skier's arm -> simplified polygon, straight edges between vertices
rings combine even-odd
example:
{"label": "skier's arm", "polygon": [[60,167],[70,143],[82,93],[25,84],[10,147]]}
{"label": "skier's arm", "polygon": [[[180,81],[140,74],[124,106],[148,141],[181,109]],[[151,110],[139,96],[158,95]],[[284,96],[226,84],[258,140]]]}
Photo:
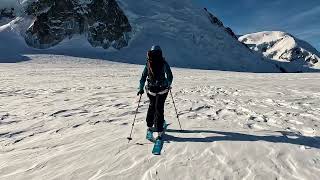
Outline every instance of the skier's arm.
{"label": "skier's arm", "polygon": [[170,67],[167,62],[166,64],[165,62],[165,69],[167,77],[168,82],[168,86],[170,87],[172,83],[173,79],[173,75]]}
{"label": "skier's arm", "polygon": [[145,67],[142,74],[140,81],[139,90],[142,91],[144,89],[145,83],[148,73],[148,71],[146,65]]}

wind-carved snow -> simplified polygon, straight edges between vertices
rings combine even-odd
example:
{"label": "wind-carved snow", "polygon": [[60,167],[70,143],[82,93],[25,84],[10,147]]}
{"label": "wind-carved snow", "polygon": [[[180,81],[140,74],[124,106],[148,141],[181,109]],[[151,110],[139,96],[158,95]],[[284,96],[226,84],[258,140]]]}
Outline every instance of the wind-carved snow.
{"label": "wind-carved snow", "polygon": [[49,55],[31,55],[33,60],[16,64],[1,64],[0,69],[0,163],[0,179],[168,179],[299,179],[318,180],[320,170],[320,94],[318,90],[319,74],[261,74],[178,69],[173,68],[174,80],[172,89],[184,131],[180,132],[171,98],[166,100],[165,117],[169,125],[162,156],[151,155],[152,145],[145,139],[146,127],[145,119],[148,106],[148,98],[144,94],[139,110],[133,133],[133,141],[129,143],[126,138],[129,134],[138,99],[136,92],[139,80],[143,67],[88,59]]}

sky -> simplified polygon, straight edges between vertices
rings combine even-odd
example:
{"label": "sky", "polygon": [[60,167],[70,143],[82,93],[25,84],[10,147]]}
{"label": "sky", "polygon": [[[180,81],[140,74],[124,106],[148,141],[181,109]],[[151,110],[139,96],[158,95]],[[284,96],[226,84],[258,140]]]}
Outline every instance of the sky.
{"label": "sky", "polygon": [[245,34],[262,31],[272,31],[274,30],[287,32],[299,38],[308,42],[312,45],[320,52],[320,0],[195,0],[199,3],[210,10],[215,15],[227,26],[234,30],[237,35]]}

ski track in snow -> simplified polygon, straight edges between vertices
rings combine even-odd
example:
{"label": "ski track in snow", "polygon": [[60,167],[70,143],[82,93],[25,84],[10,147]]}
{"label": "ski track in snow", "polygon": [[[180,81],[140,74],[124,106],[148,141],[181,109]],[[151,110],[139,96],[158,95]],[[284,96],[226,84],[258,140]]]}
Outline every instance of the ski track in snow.
{"label": "ski track in snow", "polygon": [[145,140],[145,118],[148,106],[148,99],[144,94],[133,133],[133,141],[128,144],[126,138],[129,134],[138,99],[136,95],[138,83],[143,67],[139,66],[78,58],[59,56],[31,55],[32,61],[13,64],[0,64],[0,179],[141,179],[145,180],[156,179],[276,179],[318,179],[320,174],[320,95],[319,90],[320,74],[263,74],[192,70],[186,69],[173,69],[174,78],[173,94],[176,102],[184,132],[180,132],[170,95],[166,102],[165,116],[170,125],[161,157],[151,155],[152,144]]}

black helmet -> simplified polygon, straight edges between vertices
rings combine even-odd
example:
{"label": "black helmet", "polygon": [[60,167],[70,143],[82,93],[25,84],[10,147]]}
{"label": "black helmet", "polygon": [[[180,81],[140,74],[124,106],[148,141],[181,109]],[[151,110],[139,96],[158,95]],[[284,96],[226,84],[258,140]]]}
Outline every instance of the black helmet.
{"label": "black helmet", "polygon": [[151,51],[162,51],[160,46],[158,45],[153,45],[150,50]]}
{"label": "black helmet", "polygon": [[163,57],[161,48],[159,47],[161,46],[155,45],[153,46],[152,46],[150,50],[148,52],[148,60],[153,61],[163,61]]}

